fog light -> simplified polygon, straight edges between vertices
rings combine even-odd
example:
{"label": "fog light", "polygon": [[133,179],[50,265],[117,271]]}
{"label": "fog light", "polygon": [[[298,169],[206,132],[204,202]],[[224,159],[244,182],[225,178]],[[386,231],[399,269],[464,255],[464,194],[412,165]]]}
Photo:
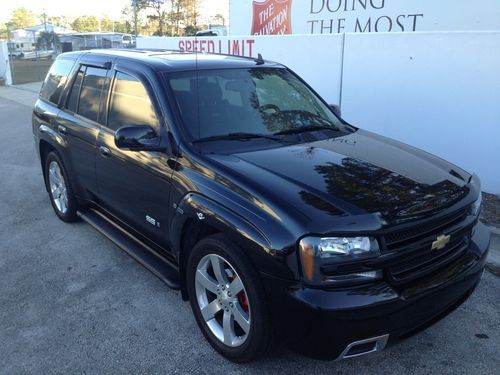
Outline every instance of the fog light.
{"label": "fog light", "polygon": [[349,283],[350,284],[357,283],[361,283],[375,281],[381,279],[383,275],[382,270],[371,270],[373,271],[358,272],[347,274],[328,276],[324,278],[324,282],[335,284]]}

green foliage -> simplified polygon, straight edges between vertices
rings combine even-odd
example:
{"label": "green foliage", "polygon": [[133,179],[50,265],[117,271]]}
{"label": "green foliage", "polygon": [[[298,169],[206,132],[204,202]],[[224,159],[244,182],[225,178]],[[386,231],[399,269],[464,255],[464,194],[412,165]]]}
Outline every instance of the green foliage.
{"label": "green foliage", "polygon": [[0,23],[0,40],[7,40],[8,38],[8,31],[7,24],[3,23]]}
{"label": "green foliage", "polygon": [[21,7],[14,10],[12,14],[10,22],[12,26],[11,29],[20,29],[35,26],[37,23],[36,17],[34,13],[30,11],[25,7]]}
{"label": "green foliage", "polygon": [[59,38],[57,34],[55,32],[51,31],[52,32],[46,31],[42,31],[37,39],[36,44],[36,48],[39,50],[46,50],[57,49],[60,44]]}
{"label": "green foliage", "polygon": [[198,9],[200,0],[131,0],[129,8],[133,13],[134,3],[138,17],[143,13],[148,21],[143,30],[159,36],[164,35],[176,36],[187,35],[192,35],[201,28],[198,25]]}
{"label": "green foliage", "polygon": [[115,26],[116,22],[110,19],[109,17],[105,16],[102,18],[101,18],[99,22],[101,31],[108,31],[112,32],[115,31]]}
{"label": "green foliage", "polygon": [[216,14],[213,18],[214,22],[219,25],[225,25],[225,17],[221,14]]}
{"label": "green foliage", "polygon": [[99,31],[99,22],[96,16],[90,15],[91,16],[83,15],[85,16],[78,17],[73,21],[71,25],[74,30],[80,32],[92,32]]}
{"label": "green foliage", "polygon": [[187,25],[184,29],[184,35],[187,36],[191,36],[195,35],[197,31],[201,30],[201,28],[197,26],[193,25]]}
{"label": "green foliage", "polygon": [[[193,35],[202,28],[198,23],[199,16],[198,11],[200,0],[129,0],[128,5],[123,8],[122,15],[119,20],[113,20],[106,16],[99,18],[93,15],[83,15],[73,19],[66,16],[48,15],[44,13],[38,15],[23,7],[13,10],[10,20],[7,24],[0,24],[0,39],[7,39],[8,35],[7,29],[12,30],[46,23],[71,29],[77,32],[92,32],[103,31],[129,33],[134,33],[134,4],[136,9],[137,21],[137,30],[139,34],[179,36],[184,35]],[[224,15],[217,15],[213,18],[216,23],[225,24]],[[48,41],[45,35],[40,41],[44,47]]]}

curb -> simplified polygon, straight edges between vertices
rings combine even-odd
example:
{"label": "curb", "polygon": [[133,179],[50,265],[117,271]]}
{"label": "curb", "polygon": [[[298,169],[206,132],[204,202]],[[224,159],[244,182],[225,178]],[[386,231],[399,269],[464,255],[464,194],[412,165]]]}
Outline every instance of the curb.
{"label": "curb", "polygon": [[500,228],[489,226],[487,226],[491,233],[491,238],[490,251],[487,260],[486,268],[493,274],[500,277]]}

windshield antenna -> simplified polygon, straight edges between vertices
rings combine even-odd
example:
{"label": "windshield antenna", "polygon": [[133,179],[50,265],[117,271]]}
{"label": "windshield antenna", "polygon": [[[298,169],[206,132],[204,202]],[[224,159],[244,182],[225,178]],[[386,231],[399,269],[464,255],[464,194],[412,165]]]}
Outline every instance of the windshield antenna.
{"label": "windshield antenna", "polygon": [[265,63],[265,62],[261,54],[262,53],[258,53],[258,57],[255,59],[254,60],[256,61],[257,65],[261,65]]}

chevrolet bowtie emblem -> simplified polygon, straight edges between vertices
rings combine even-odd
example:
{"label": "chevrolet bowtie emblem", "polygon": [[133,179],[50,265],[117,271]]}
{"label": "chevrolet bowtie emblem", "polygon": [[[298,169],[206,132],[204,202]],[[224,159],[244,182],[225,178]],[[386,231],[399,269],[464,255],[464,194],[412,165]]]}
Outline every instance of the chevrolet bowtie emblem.
{"label": "chevrolet bowtie emblem", "polygon": [[439,235],[433,243],[432,241],[432,245],[431,250],[439,250],[443,248],[447,245],[450,240],[450,235]]}

